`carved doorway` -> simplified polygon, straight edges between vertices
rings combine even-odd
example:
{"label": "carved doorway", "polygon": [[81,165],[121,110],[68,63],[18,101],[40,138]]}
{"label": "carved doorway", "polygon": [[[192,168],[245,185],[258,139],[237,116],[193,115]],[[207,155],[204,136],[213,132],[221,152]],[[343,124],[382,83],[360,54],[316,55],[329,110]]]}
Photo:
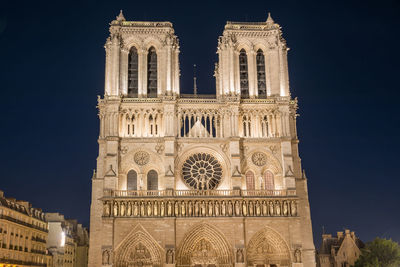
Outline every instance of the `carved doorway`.
{"label": "carved doorway", "polygon": [[282,237],[275,231],[270,228],[265,228],[255,234],[250,240],[247,247],[247,265],[257,267],[283,267],[290,266],[291,259],[290,258],[290,254],[288,246]]}
{"label": "carved doorway", "polygon": [[205,223],[201,223],[188,231],[179,248],[177,254],[177,267],[187,266],[194,267],[218,267],[222,265],[225,267],[233,266],[233,261],[232,250],[226,240],[222,233],[212,226]]}

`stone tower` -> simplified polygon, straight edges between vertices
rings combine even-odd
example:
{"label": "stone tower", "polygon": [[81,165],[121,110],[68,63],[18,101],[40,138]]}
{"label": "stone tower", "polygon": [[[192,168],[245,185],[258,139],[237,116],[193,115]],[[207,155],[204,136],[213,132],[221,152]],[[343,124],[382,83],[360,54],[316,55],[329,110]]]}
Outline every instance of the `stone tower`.
{"label": "stone tower", "polygon": [[225,267],[316,266],[306,179],[301,170],[296,129],[297,101],[291,98],[289,89],[287,59],[287,47],[279,26],[269,16],[266,22],[228,22],[218,43],[219,61],[215,68],[216,95],[180,95],[179,76],[179,43],[170,22],[148,22],[126,21],[122,13],[110,25],[110,35],[106,43],[106,72],[104,97],[98,99],[100,127],[97,169],[92,179],[89,267],[111,266],[122,267],[134,266],[177,267]]}

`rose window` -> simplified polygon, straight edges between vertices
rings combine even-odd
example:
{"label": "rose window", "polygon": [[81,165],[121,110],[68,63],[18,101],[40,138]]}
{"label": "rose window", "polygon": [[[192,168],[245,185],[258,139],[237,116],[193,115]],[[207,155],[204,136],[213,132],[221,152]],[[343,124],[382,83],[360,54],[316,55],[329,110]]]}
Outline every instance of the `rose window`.
{"label": "rose window", "polygon": [[221,181],[222,175],[222,169],[221,165],[217,159],[213,156],[209,154],[205,153],[198,153],[190,156],[186,160],[183,165],[182,170],[182,174],[184,182],[189,186],[194,189],[206,190],[211,189],[215,189]]}

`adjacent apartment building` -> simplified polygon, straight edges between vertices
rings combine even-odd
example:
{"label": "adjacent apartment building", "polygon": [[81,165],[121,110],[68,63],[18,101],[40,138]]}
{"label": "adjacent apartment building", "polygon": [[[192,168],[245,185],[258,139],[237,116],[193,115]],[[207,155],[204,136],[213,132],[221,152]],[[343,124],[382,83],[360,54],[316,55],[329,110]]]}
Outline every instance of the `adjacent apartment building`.
{"label": "adjacent apartment building", "polygon": [[85,228],[75,220],[66,220],[63,215],[56,213],[44,213],[41,209],[35,208],[28,202],[5,197],[3,191],[0,191],[0,267],[22,267],[29,266],[52,267],[83,267],[87,266],[88,258],[88,246],[89,240],[87,228]]}
{"label": "adjacent apartment building", "polygon": [[0,267],[11,266],[15,267],[30,266],[51,266],[53,260],[49,256],[46,250],[46,243],[48,236],[48,229],[44,214],[41,209],[35,208],[28,202],[5,197],[3,191],[0,191]]}
{"label": "adjacent apartment building", "polygon": [[350,230],[345,230],[345,232],[337,232],[337,237],[334,237],[330,234],[322,234],[322,243],[317,255],[317,266],[322,267],[348,267],[353,266],[356,260],[357,260],[361,253],[360,249],[364,247],[364,243],[357,237],[356,238],[355,232],[350,232]]}

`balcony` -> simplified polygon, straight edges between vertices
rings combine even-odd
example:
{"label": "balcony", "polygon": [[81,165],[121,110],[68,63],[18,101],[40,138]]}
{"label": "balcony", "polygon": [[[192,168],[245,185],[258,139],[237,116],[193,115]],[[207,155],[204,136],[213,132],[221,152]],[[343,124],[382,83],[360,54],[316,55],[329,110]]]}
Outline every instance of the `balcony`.
{"label": "balcony", "polygon": [[296,190],[292,189],[276,190],[242,190],[238,189],[230,190],[176,190],[169,189],[165,190],[104,190],[104,198],[141,198],[164,197],[170,198],[183,197],[248,197],[279,197],[296,196]]}

